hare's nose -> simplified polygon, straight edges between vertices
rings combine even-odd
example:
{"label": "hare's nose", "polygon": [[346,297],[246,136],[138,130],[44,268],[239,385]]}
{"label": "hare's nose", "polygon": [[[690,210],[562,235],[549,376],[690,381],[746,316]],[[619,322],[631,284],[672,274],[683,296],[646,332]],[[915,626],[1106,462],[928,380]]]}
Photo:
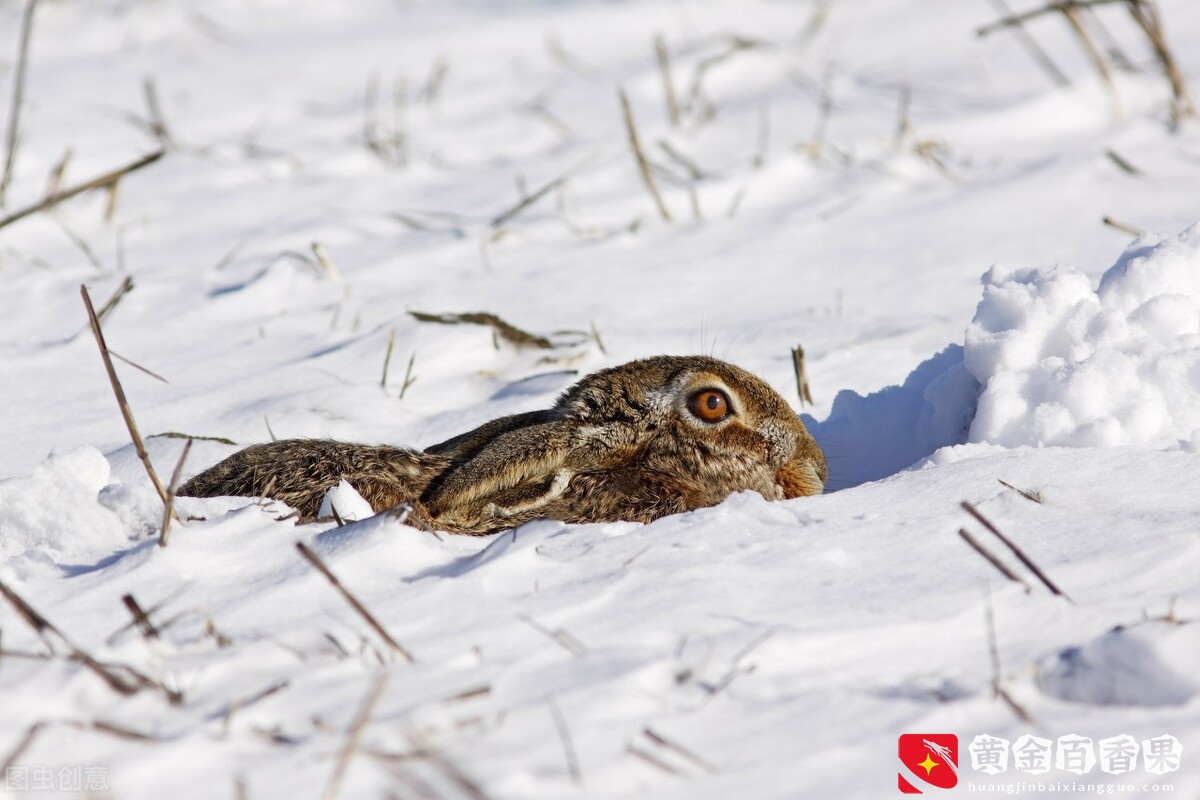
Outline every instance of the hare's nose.
{"label": "hare's nose", "polygon": [[823,484],[813,463],[809,460],[801,458],[794,458],[786,463],[776,474],[776,483],[782,488],[785,498],[790,499],[798,497],[815,495],[823,493]]}

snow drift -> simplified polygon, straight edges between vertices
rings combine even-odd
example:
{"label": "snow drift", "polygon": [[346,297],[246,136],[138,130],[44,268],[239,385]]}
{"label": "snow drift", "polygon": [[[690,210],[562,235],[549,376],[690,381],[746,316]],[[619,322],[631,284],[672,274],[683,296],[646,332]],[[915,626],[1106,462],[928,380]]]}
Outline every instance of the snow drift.
{"label": "snow drift", "polygon": [[866,396],[842,391],[826,421],[806,420],[831,458],[833,490],[880,478],[921,460],[941,447],[971,442],[1013,447],[1035,446],[1103,447],[1133,445],[1200,450],[1200,228],[1199,224],[1172,238],[1141,239],[1131,245],[1094,288],[1085,273],[1066,267],[1007,269],[995,266],[983,275],[983,294],[962,346],[951,346],[919,366],[903,383]]}

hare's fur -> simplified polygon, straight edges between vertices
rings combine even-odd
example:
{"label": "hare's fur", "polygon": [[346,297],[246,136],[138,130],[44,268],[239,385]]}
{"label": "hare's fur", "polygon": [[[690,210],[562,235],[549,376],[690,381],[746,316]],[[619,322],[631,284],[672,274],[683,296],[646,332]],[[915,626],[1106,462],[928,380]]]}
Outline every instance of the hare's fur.
{"label": "hare's fur", "polygon": [[[250,446],[185,483],[180,495],[273,497],[297,508],[305,522],[315,518],[326,490],[345,478],[377,512],[410,503],[410,524],[456,533],[486,534],[541,517],[573,522],[623,520],[647,522],[668,514],[714,505],[735,491],[753,490],[772,500],[820,493],[828,474],[824,454],[787,403],[765,383],[744,370],[712,358],[662,356],[628,363],[590,375],[565,392],[552,409],[504,417],[422,451],[319,440],[289,440]],[[705,422],[689,410],[689,399],[703,390],[716,390],[728,397],[730,414],[717,422]]]}

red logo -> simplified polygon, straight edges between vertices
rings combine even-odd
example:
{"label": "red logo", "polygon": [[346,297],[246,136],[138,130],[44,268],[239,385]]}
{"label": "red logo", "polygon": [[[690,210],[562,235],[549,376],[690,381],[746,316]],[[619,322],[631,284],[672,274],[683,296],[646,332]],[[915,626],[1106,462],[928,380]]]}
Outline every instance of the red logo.
{"label": "red logo", "polygon": [[900,792],[907,794],[921,794],[929,787],[948,789],[956,786],[958,779],[958,738],[952,734],[904,734],[899,737],[898,753],[900,764],[898,777]]}

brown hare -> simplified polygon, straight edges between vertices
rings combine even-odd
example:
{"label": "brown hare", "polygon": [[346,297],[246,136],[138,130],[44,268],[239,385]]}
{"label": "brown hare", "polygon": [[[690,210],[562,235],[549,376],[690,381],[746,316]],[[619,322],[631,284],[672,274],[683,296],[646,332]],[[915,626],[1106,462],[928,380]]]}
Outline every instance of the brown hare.
{"label": "brown hare", "polygon": [[715,505],[735,491],[754,490],[770,500],[820,494],[829,472],[822,451],[788,404],[763,381],[735,366],[704,356],[662,356],[635,361],[589,375],[567,390],[551,409],[507,416],[422,451],[319,440],[288,440],[250,446],[183,484],[178,494],[195,497],[228,496],[274,497],[298,509],[303,522],[315,519],[326,491],[345,478],[377,512],[410,503],[409,522],[420,527],[462,534],[488,534],[540,517],[575,523],[622,520],[647,522],[669,514]]}

